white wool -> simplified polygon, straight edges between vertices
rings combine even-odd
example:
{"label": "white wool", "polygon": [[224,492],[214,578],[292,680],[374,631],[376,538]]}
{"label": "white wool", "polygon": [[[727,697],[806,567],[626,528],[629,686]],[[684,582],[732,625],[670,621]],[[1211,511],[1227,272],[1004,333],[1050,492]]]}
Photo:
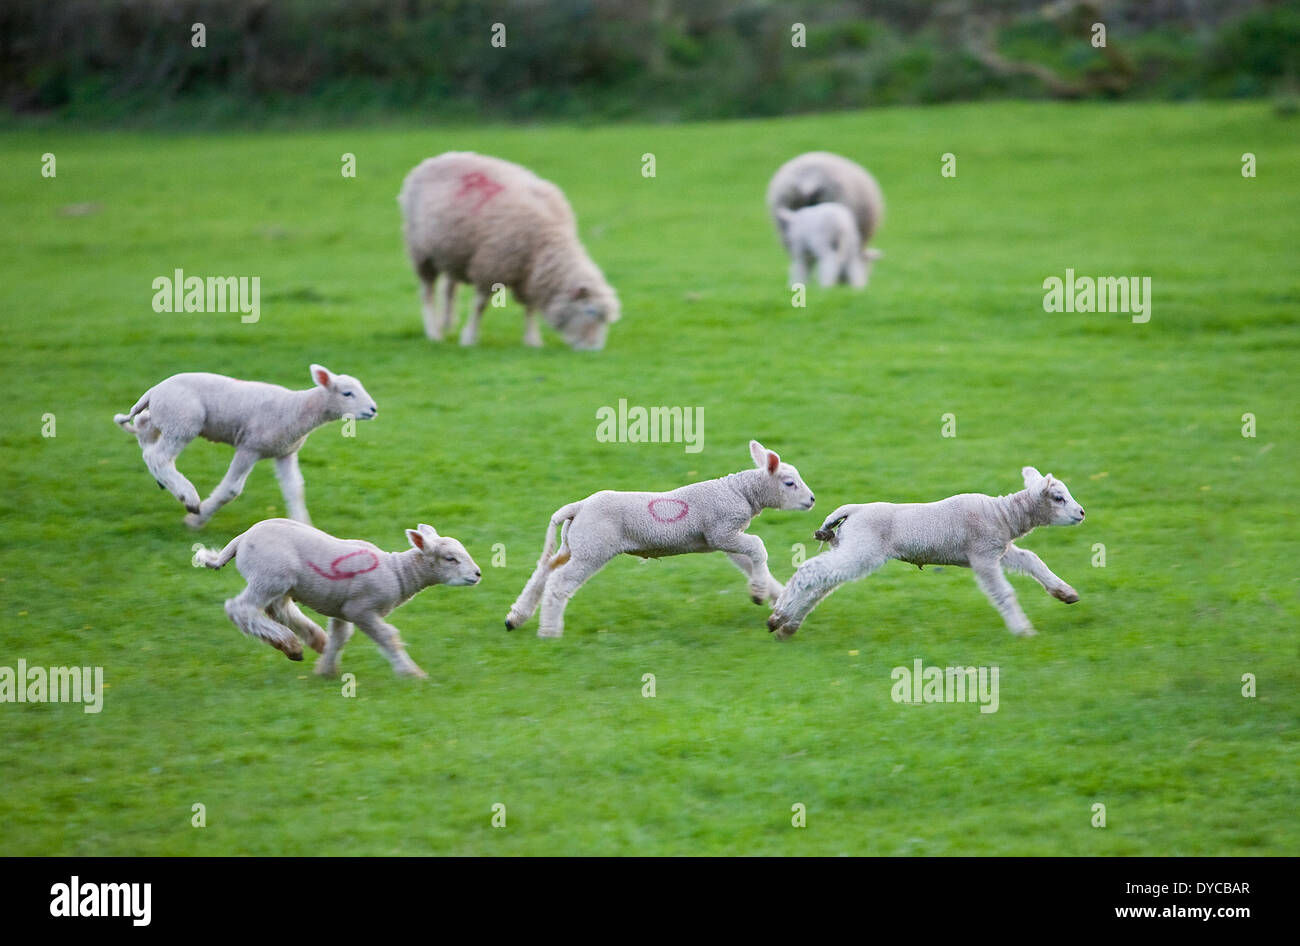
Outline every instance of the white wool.
{"label": "white wool", "polygon": [[1014,634],[1028,636],[1035,633],[1002,570],[1004,566],[1033,576],[1052,596],[1071,604],[1080,599],[1076,591],[1048,569],[1037,555],[1014,544],[1014,540],[1043,525],[1075,525],[1084,518],[1084,511],[1061,481],[1027,466],[1021,470],[1026,489],[999,498],[981,494],[960,494],[938,502],[920,504],[868,503],[841,506],[830,515],[813,537],[830,542],[833,548],[802,563],[777,602],[767,624],[780,640],[790,638],[815,606],[841,584],[864,577],[892,558],[918,565],[947,565],[971,567],[981,588]]}
{"label": "white wool", "polygon": [[[451,327],[457,282],[471,283],[476,291],[472,314],[459,337],[463,346],[477,343],[482,314],[496,285],[508,288],[525,307],[525,344],[536,347],[543,344],[537,320],[538,311],[576,349],[599,349],[604,346],[609,325],[620,319],[619,299],[578,239],[575,216],[559,188],[518,164],[471,152],[448,152],[422,162],[407,175],[398,197],[408,253],[421,283],[426,335],[440,341]],[[444,281],[438,305],[434,304],[434,285],[440,276]]]}
{"label": "white wool", "polygon": [[[298,452],[313,429],[346,416],[369,420],[377,414],[377,406],[356,377],[333,374],[315,363],[309,368],[316,387],[294,391],[277,385],[241,380],[211,373],[184,373],[171,376],[147,391],[127,414],[116,414],[114,422],[137,437],[146,465],[160,486],[171,492],[189,512],[185,522],[195,528],[204,525],[219,508],[239,495],[253,466],[261,459],[272,458],[290,516],[302,522],[310,522],[303,494],[304,483],[298,466]],[[176,469],[175,459],[193,439],[199,437],[234,446],[237,451],[223,480],[206,500],[201,501],[194,485]]]}
{"label": "white wool", "polygon": [[862,166],[840,155],[821,151],[802,154],[788,161],[777,170],[769,184],[767,195],[768,208],[784,241],[784,230],[776,212],[780,208],[794,210],[811,205],[832,202],[843,204],[851,210],[857,223],[862,245],[868,245],[884,218],[884,203],[880,188],[874,177]]}
{"label": "white wool", "polygon": [[[233,558],[248,584],[244,591],[224,604],[227,615],[244,633],[267,642],[293,660],[302,660],[304,641],[321,655],[314,668],[318,675],[335,675],[339,654],[357,625],[373,638],[400,676],[427,677],[406,653],[397,629],[382,619],[423,589],[434,584],[473,585],[481,581],[481,572],[462,544],[453,538],[440,536],[427,523],[406,532],[412,548],[391,554],[366,541],[339,539],[308,525],[288,519],[262,520],[220,550],[201,550],[195,555],[199,563],[218,570]],[[328,635],[298,608],[297,601],[330,618]]]}
{"label": "white wool", "polygon": [[[755,468],[661,493],[602,491],[561,508],[551,517],[541,558],[533,574],[506,618],[507,630],[524,624],[541,603],[539,637],[561,637],[563,630],[563,614],[569,598],[613,557],[623,553],[648,558],[722,550],[747,577],[751,598],[757,603],[777,598],[783,589],[768,571],[766,550],[761,539],[744,531],[763,509],[811,509],[816,499],[795,468],[754,440],[749,442]],[[556,552],[556,530],[566,522],[562,547]]]}
{"label": "white wool", "polygon": [[871,265],[882,253],[874,248],[864,250],[853,214],[845,205],[833,202],[805,206],[797,210],[776,208],[777,217],[784,226],[785,242],[791,256],[790,283],[807,285],[809,264],[816,264],[819,283],[823,288],[845,283],[855,288],[865,287],[869,279]]}

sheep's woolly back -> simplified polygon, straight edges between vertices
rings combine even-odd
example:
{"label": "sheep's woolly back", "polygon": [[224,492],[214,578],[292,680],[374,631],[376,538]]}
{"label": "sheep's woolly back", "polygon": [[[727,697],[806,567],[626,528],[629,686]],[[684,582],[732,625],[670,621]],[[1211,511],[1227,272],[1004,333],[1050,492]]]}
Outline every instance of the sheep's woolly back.
{"label": "sheep's woolly back", "polygon": [[778,208],[798,209],[808,205],[832,202],[844,204],[853,212],[864,245],[871,239],[883,220],[884,214],[883,195],[874,177],[862,166],[842,156],[827,152],[808,152],[790,160],[780,167],[769,184],[767,198],[769,210],[776,220]]}
{"label": "sheep's woolly back", "polygon": [[485,290],[498,282],[510,287],[523,303],[545,306],[557,294],[578,284],[605,286],[604,278],[579,241],[573,211],[559,188],[515,163],[470,152],[449,152],[424,161],[407,175],[398,198],[404,217],[404,234],[413,259],[430,258],[441,272]]}

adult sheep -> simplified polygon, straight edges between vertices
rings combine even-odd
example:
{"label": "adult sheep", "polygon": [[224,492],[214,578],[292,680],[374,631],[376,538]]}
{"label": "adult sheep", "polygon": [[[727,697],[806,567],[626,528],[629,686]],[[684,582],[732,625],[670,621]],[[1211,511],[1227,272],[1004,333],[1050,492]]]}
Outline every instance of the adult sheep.
{"label": "adult sheep", "polygon": [[788,252],[792,252],[787,236],[787,222],[779,210],[796,210],[811,205],[835,202],[847,206],[852,212],[860,234],[862,247],[866,247],[883,219],[884,203],[880,188],[874,177],[859,164],[837,154],[818,151],[805,153],[788,161],[779,168],[769,183],[767,194],[768,209]]}
{"label": "adult sheep", "polygon": [[[575,216],[559,188],[515,163],[471,152],[448,152],[418,164],[405,178],[398,199],[403,215],[406,247],[421,285],[426,335],[437,342],[452,326],[456,287],[459,282],[473,283],[476,291],[472,313],[459,336],[462,346],[477,343],[482,314],[495,285],[508,287],[526,310],[525,345],[540,347],[542,340],[537,320],[538,310],[575,350],[598,350],[604,346],[609,325],[620,318],[619,299],[578,239]],[[439,276],[445,278],[438,305],[434,303],[434,285]]]}

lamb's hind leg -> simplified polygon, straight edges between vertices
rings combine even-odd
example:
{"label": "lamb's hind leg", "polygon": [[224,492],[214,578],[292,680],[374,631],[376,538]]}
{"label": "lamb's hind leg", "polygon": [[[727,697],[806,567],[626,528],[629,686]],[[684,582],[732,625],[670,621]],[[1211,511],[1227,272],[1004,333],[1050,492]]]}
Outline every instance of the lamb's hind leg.
{"label": "lamb's hind leg", "polygon": [[145,464],[157,482],[166,489],[183,504],[188,512],[195,514],[199,512],[201,503],[197,489],[176,467],[175,460],[188,443],[184,438],[159,436],[145,447],[142,452]]}
{"label": "lamb's hind leg", "polygon": [[842,583],[867,576],[889,560],[882,550],[873,546],[854,555],[846,544],[842,544],[806,561],[796,570],[776,604],[767,624],[777,640],[785,640],[794,635],[810,612]]}
{"label": "lamb's hind leg", "polygon": [[1076,603],[1079,599],[1079,595],[1074,589],[1053,573],[1037,555],[1031,551],[1009,544],[1002,560],[1004,566],[1014,571],[1030,575],[1052,596],[1066,603]]}
{"label": "lamb's hind leg", "polygon": [[261,591],[251,584],[237,596],[226,601],[225,610],[231,621],[245,634],[264,641],[287,656],[291,660],[300,661],[303,657],[302,643],[291,630],[268,616],[266,609],[281,597],[282,593]]}
{"label": "lamb's hind leg", "polygon": [[533,615],[539,605],[549,577],[553,569],[564,564],[553,556],[550,560],[540,558],[536,568],[518,597],[511,607],[505,620],[506,630],[512,630],[521,626]]}
{"label": "lamb's hind leg", "polygon": [[542,596],[540,622],[538,637],[557,638],[562,637],[564,612],[568,601],[585,582],[602,568],[609,559],[582,559],[573,557],[549,573]]}
{"label": "lamb's hind leg", "polygon": [[289,596],[285,595],[268,606],[268,614],[276,621],[290,628],[309,646],[318,653],[323,653],[329,641],[320,626],[306,616]]}
{"label": "lamb's hind leg", "polygon": [[997,558],[972,559],[971,563],[978,585],[1002,616],[1009,630],[1014,634],[1020,636],[1033,636],[1036,632],[1019,604],[1013,588],[1003,573],[1000,563]]}

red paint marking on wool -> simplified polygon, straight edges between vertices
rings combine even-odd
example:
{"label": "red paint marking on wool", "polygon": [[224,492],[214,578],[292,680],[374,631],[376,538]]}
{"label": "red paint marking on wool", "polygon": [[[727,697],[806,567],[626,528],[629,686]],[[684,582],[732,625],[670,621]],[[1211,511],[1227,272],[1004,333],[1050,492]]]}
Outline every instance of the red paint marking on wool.
{"label": "red paint marking on wool", "polygon": [[[670,523],[679,521],[685,517],[689,511],[688,503],[680,500],[668,498],[657,498],[649,502],[648,509],[652,518],[661,523]],[[662,503],[671,504],[680,507],[675,514],[663,515],[656,511],[656,505]]]}
{"label": "red paint marking on wool", "polygon": [[455,197],[459,198],[467,197],[475,193],[479,195],[477,201],[471,209],[471,212],[477,212],[487,202],[503,190],[504,186],[480,172],[472,172],[460,176],[461,186]]}
{"label": "red paint marking on wool", "polygon": [[[331,581],[346,580],[374,570],[379,567],[379,561],[373,552],[364,549],[351,552],[337,558],[330,563],[328,572],[323,570],[313,563],[307,563],[316,573]],[[350,568],[340,567],[341,563],[356,556],[365,556],[369,559],[369,563],[366,567]]]}

